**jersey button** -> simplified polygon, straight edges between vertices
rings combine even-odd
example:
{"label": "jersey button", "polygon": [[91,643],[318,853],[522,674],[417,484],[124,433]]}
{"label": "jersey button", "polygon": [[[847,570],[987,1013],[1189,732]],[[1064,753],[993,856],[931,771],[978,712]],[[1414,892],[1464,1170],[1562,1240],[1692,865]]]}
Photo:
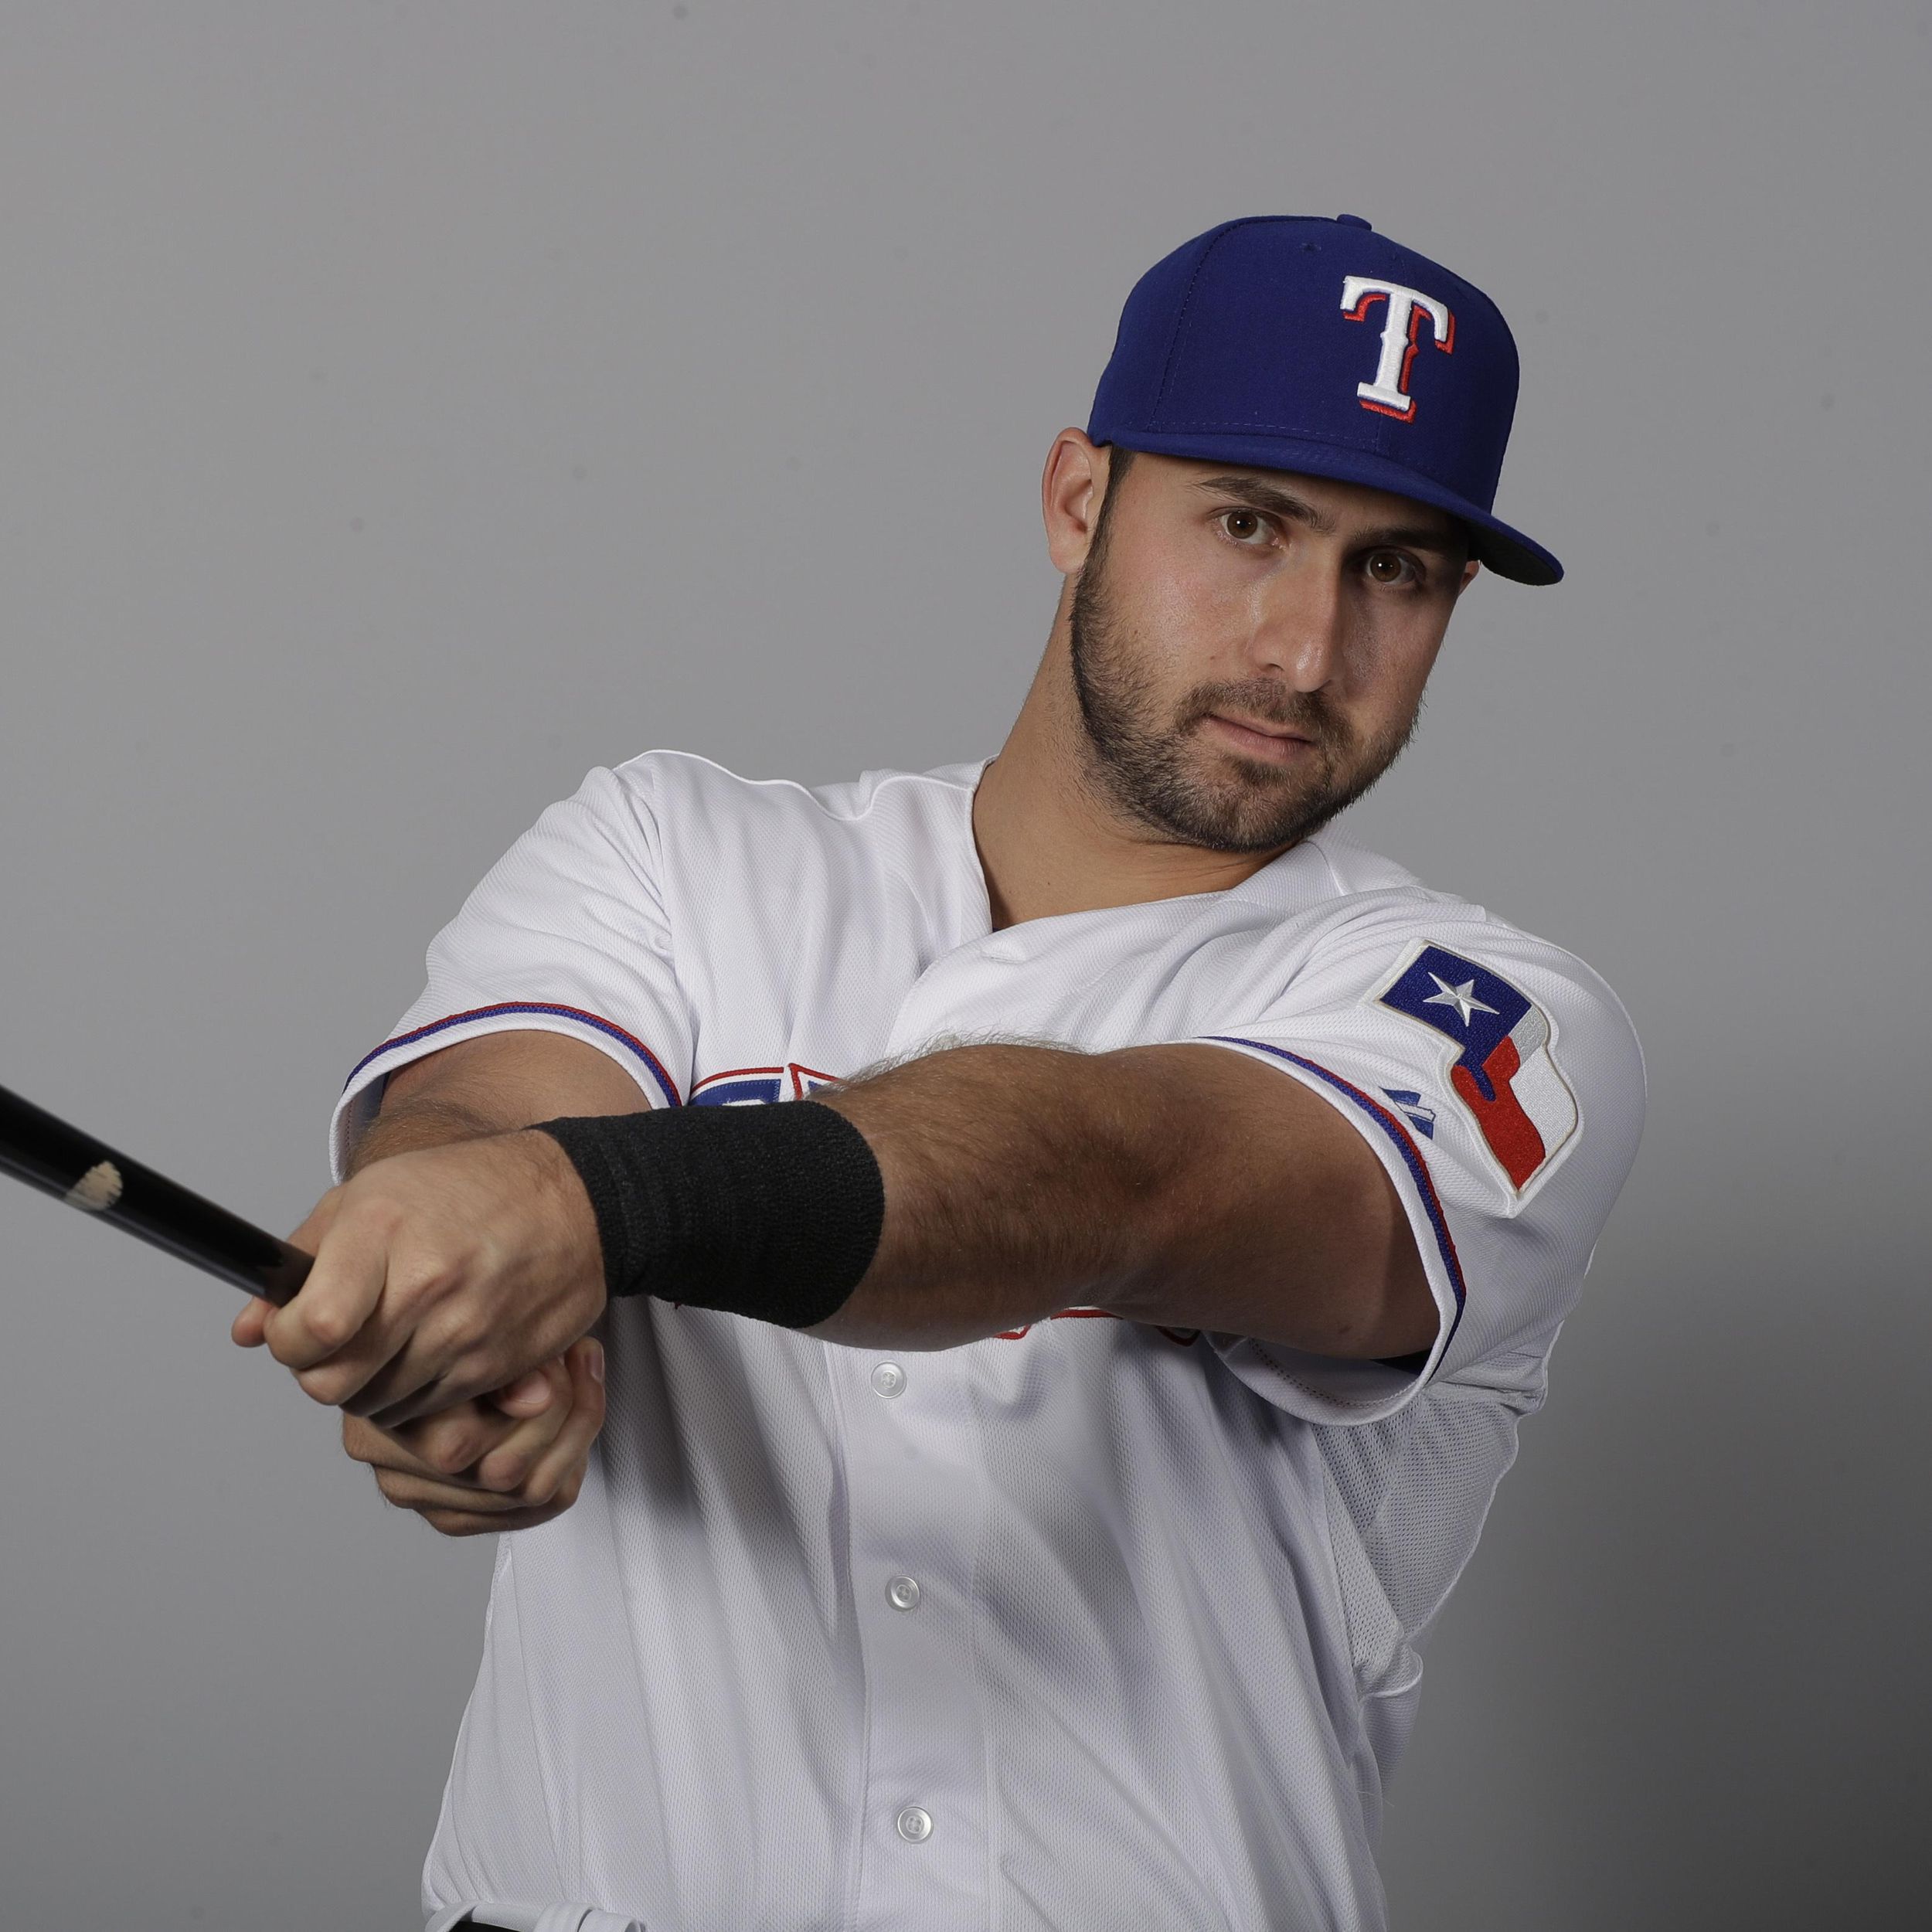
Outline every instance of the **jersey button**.
{"label": "jersey button", "polygon": [[895,1820],[896,1828],[901,1838],[910,1842],[921,1842],[930,1836],[933,1829],[933,1821],[929,1813],[920,1807],[908,1806],[900,1811]]}
{"label": "jersey button", "polygon": [[888,1600],[895,1609],[903,1611],[908,1611],[916,1607],[920,1600],[922,1592],[918,1581],[909,1577],[901,1576],[891,1580],[886,1592]]}
{"label": "jersey button", "polygon": [[885,1398],[896,1398],[904,1390],[906,1381],[906,1373],[898,1364],[892,1362],[881,1362],[872,1369],[870,1379],[872,1385],[877,1393]]}

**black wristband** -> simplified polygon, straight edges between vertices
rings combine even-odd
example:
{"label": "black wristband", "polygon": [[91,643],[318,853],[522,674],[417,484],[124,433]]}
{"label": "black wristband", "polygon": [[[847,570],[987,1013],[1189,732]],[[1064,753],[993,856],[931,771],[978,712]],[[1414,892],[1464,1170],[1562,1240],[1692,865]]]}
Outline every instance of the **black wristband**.
{"label": "black wristband", "polygon": [[614,1298],[647,1294],[801,1329],[826,1318],[842,1305],[870,1265],[883,1230],[885,1188],[878,1162],[862,1133],[840,1113],[821,1102],[794,1100],[762,1105],[679,1107],[631,1114],[556,1119],[536,1126],[560,1144],[585,1186],[599,1229],[608,1293]]}

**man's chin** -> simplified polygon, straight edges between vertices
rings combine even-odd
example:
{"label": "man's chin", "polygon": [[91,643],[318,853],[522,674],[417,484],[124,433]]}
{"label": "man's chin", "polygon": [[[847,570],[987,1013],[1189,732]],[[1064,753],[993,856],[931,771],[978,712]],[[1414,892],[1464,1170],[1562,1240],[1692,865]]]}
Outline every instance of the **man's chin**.
{"label": "man's chin", "polygon": [[1284,772],[1281,767],[1228,753],[1217,757],[1219,770],[1191,787],[1190,810],[1185,815],[1201,834],[1213,833],[1213,842],[1220,849],[1255,852],[1290,844],[1318,828],[1333,815],[1329,786],[1310,783],[1310,774]]}
{"label": "man's chin", "polygon": [[1240,801],[1195,797],[1183,807],[1162,815],[1167,829],[1187,842],[1223,852],[1252,854],[1287,848],[1319,828],[1334,815],[1322,801],[1305,798],[1284,798],[1277,795],[1263,801],[1250,798]]}

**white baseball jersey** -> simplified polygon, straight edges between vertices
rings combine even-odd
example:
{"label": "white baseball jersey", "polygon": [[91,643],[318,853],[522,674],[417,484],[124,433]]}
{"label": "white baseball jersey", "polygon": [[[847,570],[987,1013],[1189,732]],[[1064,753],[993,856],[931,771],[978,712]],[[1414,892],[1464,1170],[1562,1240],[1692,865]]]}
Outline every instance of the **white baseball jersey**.
{"label": "white baseball jersey", "polygon": [[608,1416],[576,1506],[548,1525],[500,1537],[482,1651],[423,1877],[434,1924],[489,1900],[522,1906],[529,1923],[767,1932],[1361,1932],[1385,1919],[1374,1855],[1386,1780],[1415,1713],[1423,1636],[1468,1556],[1637,1145],[1644,1097],[1638,1043],[1615,995],[1581,962],[1328,832],[1308,839],[1230,889],[992,927],[970,819],[979,764],[820,787],[743,780],[699,757],[657,751],[591,776],[512,847],[430,947],[427,991],[352,1076],[335,1121],[336,1169],[393,1070],[479,1034],[534,1027],[581,1039],[625,1068],[651,1107],[784,1102],[887,1056],[992,1036],[1090,1049],[1213,1039],[1319,1094],[1364,1137],[1404,1202],[1440,1315],[1427,1356],[1380,1365],[1073,1308],[1020,1330],[938,1352],[841,1346],[742,1316],[638,1297],[607,1311]]}

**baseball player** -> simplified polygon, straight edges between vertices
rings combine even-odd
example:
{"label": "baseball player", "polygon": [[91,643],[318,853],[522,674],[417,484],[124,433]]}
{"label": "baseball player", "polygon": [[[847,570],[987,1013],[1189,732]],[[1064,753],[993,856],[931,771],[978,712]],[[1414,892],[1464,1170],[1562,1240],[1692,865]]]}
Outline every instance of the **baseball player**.
{"label": "baseball player", "polygon": [[1451,272],[1347,216],[1230,220],[1166,256],[1131,291],[1088,423],[1055,438],[1042,485],[1048,549],[1066,580],[1039,670],[996,757],[810,788],[661,750],[591,775],[515,844],[430,947],[427,990],[351,1075],[334,1121],[335,1187],[294,1238],[318,1259],[286,1309],[252,1302],[235,1325],[331,1405],[386,1495],[451,1535],[500,1530],[483,1651],[423,1879],[429,1922],[676,1932],[1366,1932],[1385,1923],[1375,1856],[1386,1785],[1415,1716],[1425,1636],[1469,1555],[1636,1147],[1644,1097],[1638,1045],[1616,996],[1578,959],[1332,829],[1404,747],[1452,612],[1478,571],[1549,585],[1560,566],[1491,510],[1518,386],[1515,345],[1492,302]]}

